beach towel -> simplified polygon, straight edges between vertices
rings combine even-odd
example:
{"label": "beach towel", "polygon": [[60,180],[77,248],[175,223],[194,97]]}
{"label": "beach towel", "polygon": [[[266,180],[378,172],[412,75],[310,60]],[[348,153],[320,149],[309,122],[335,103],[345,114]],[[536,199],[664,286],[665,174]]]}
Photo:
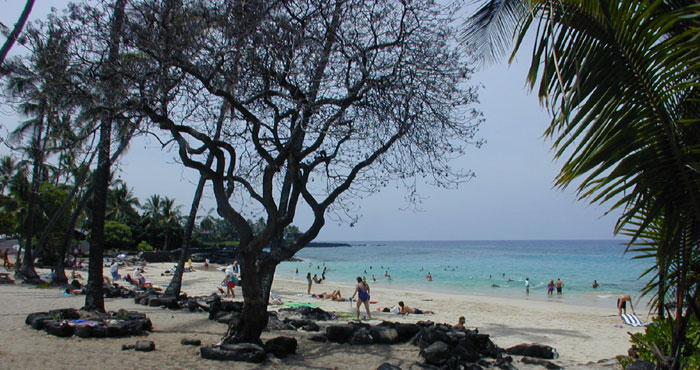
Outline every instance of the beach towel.
{"label": "beach towel", "polygon": [[293,308],[302,307],[319,307],[319,305],[311,303],[305,302],[286,302],[282,305]]}
{"label": "beach towel", "polygon": [[634,314],[622,314],[621,317],[625,324],[637,327],[646,326],[646,324],[642,323],[640,319]]}

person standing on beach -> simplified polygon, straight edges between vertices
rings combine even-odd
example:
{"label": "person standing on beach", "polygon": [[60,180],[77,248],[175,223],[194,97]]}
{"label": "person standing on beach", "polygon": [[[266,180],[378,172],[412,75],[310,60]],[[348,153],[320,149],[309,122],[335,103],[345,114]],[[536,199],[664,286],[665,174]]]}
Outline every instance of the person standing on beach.
{"label": "person standing on beach", "polygon": [[119,263],[113,261],[111,266],[110,269],[112,277],[112,280],[115,282],[119,280],[120,278],[118,271],[119,269]]}
{"label": "person standing on beach", "polygon": [[552,296],[553,294],[555,284],[554,283],[551,279],[547,286],[547,292],[548,296]]}
{"label": "person standing on beach", "polygon": [[529,291],[530,285],[529,277],[526,277],[525,281],[526,295],[529,295]]}
{"label": "person standing on beach", "polygon": [[634,307],[633,309],[632,301],[630,296],[626,294],[624,294],[619,297],[617,301],[618,315],[621,315],[623,310],[626,315],[626,305],[628,301],[631,309],[634,315]]}
{"label": "person standing on beach", "polygon": [[357,317],[359,321],[360,315],[360,308],[361,304],[364,304],[367,314],[367,319],[371,321],[370,307],[369,309],[370,292],[370,288],[368,284],[361,277],[357,277],[357,283],[356,288],[350,300],[354,299],[355,295],[358,294],[357,307]]}
{"label": "person standing on beach", "polygon": [[557,294],[560,295],[562,294],[562,289],[563,285],[564,285],[562,281],[558,278],[556,284]]}
{"label": "person standing on beach", "polygon": [[311,288],[313,283],[312,278],[310,272],[308,272],[306,277],[307,279],[308,286],[307,289],[307,294],[311,295]]}

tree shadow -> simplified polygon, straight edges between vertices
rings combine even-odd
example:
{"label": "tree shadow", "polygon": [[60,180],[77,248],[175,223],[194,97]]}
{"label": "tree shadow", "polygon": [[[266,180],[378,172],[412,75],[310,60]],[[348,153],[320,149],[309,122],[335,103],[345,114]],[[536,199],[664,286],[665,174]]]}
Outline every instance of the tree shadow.
{"label": "tree shadow", "polygon": [[552,336],[558,336],[571,337],[585,339],[589,339],[593,337],[578,330],[564,329],[541,328],[527,327],[513,327],[500,324],[491,324],[479,328],[480,332],[488,333],[493,337],[501,337],[516,336],[525,338],[533,342],[541,342],[546,340]]}

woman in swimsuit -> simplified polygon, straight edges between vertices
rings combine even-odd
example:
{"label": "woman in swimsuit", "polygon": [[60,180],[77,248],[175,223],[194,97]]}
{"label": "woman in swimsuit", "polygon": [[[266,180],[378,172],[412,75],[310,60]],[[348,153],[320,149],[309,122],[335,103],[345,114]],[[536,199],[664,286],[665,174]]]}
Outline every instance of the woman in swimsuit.
{"label": "woman in swimsuit", "polygon": [[548,296],[554,295],[553,294],[554,288],[554,284],[553,280],[550,280],[550,282],[547,286],[547,290]]}
{"label": "woman in swimsuit", "polygon": [[356,289],[351,298],[352,300],[356,294],[358,295],[357,306],[357,317],[359,321],[360,315],[360,306],[363,302],[367,313],[367,318],[371,319],[370,309],[369,308],[370,292],[370,288],[368,284],[361,277],[357,277],[357,282]]}

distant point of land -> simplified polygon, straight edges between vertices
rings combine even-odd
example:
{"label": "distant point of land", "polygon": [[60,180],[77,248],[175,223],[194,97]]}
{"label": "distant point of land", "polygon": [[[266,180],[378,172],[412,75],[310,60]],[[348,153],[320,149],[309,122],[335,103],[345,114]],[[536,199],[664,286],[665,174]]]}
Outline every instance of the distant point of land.
{"label": "distant point of land", "polygon": [[323,242],[322,242],[311,242],[307,247],[315,248],[319,248],[324,247],[324,248],[339,247],[351,247],[351,245],[346,243]]}

